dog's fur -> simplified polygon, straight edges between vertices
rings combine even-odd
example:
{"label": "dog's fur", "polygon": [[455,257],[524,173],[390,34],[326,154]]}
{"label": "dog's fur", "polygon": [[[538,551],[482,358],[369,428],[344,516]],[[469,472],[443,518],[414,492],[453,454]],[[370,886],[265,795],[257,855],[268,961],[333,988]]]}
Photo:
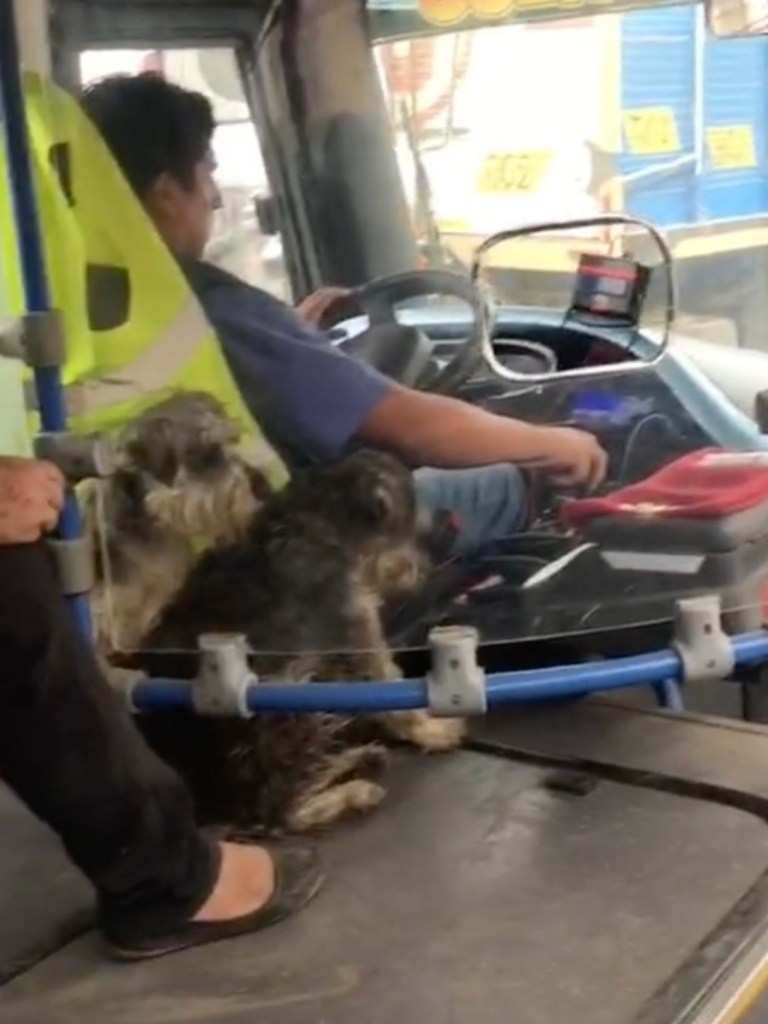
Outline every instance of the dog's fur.
{"label": "dog's fur", "polygon": [[[280,493],[269,496],[262,476],[237,453],[238,433],[221,409],[207,396],[184,394],[139,417],[120,440],[120,471],[88,499],[89,522],[102,524],[95,609],[100,646],[111,658],[126,648],[143,651],[138,660],[151,668],[151,651],[194,651],[200,634],[213,632],[246,634],[253,653],[252,664],[260,678],[287,681],[394,679],[400,676],[382,633],[381,609],[386,600],[416,587],[427,567],[411,474],[397,460],[378,452],[358,452],[334,464],[301,472]],[[462,741],[462,722],[433,719],[424,712],[393,712],[362,723],[327,715],[257,715],[250,719],[224,720],[158,712],[140,718],[147,740],[187,778],[204,820],[236,828],[301,831],[330,824],[345,813],[373,808],[385,794],[379,778],[386,761],[385,748],[368,740],[371,726],[428,750],[448,750]],[[198,561],[190,551],[190,537],[210,548]]]}
{"label": "dog's fur", "polygon": [[137,649],[185,581],[193,565],[195,546],[220,545],[242,537],[256,511],[271,493],[265,477],[239,453],[240,430],[213,398],[203,394],[183,391],[145,411],[116,438],[116,473],[106,481],[84,487],[81,495],[87,530],[93,541],[96,564],[96,581],[93,602],[97,649],[106,656]]}

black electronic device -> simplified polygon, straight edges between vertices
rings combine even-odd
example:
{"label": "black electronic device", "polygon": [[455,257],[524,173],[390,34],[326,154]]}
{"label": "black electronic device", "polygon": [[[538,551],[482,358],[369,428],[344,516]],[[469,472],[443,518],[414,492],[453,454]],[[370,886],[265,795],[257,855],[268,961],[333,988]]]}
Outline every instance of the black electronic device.
{"label": "black electronic device", "polygon": [[634,260],[593,254],[582,254],[579,261],[573,298],[569,316],[576,318],[595,318],[615,321],[621,325],[636,326],[639,322],[650,279],[650,269]]}

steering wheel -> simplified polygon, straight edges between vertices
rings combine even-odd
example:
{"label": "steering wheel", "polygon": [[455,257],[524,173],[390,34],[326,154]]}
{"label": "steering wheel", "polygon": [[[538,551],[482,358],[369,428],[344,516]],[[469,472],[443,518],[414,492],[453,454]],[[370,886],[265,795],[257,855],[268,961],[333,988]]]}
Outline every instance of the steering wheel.
{"label": "steering wheel", "polygon": [[554,374],[558,372],[559,366],[555,353],[549,348],[543,344],[525,339],[515,338],[502,338],[495,341],[494,352],[499,363],[521,375],[548,374]]}
{"label": "steering wheel", "polygon": [[[491,344],[494,316],[492,304],[478,285],[465,276],[447,271],[430,270],[406,272],[375,279],[354,290],[350,300],[369,318],[369,327],[365,332],[342,343],[340,348],[368,363],[398,382],[408,386],[445,394],[454,393],[471,378],[484,361],[484,353]],[[462,300],[471,308],[473,321],[470,333],[447,363],[440,365],[434,354],[434,344],[423,331],[399,324],[395,315],[395,308],[399,303],[429,295],[448,296]]]}

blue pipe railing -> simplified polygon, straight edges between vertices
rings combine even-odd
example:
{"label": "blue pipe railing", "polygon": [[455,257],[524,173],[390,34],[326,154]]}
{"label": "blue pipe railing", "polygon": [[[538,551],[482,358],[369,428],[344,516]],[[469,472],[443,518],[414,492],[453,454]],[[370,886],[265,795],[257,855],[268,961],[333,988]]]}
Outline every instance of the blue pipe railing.
{"label": "blue pipe railing", "polygon": [[[32,163],[27,133],[19,54],[12,0],[0,0],[0,108],[5,130],[11,193],[16,224],[26,308],[29,313],[48,313],[52,308],[45,263],[45,258],[35,195]],[[60,367],[45,367],[33,371],[42,430],[46,432],[64,432],[68,425]],[[76,498],[69,494],[59,523],[58,534],[62,540],[77,540],[83,534]],[[74,595],[69,598],[70,606],[78,626],[87,637],[91,636],[90,606],[87,595]]]}
{"label": "blue pipe railing", "polygon": [[[486,681],[488,708],[511,704],[577,697],[592,692],[602,692],[640,686],[661,686],[669,682],[684,682],[681,660],[674,650],[668,649],[638,656],[528,670],[491,674]],[[256,683],[248,690],[248,708],[254,712],[317,712],[345,714],[417,709],[429,706],[426,679],[418,679],[381,683],[361,682],[298,684]],[[132,701],[137,710],[192,709],[192,682],[166,679],[139,681],[132,691]],[[757,632],[731,637],[735,662],[738,667],[747,668],[768,660],[768,632]]]}

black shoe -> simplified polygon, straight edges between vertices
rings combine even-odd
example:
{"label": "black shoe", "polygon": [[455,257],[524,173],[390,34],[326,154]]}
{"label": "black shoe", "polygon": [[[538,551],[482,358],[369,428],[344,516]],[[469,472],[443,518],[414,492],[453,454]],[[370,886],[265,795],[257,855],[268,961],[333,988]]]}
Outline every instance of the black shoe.
{"label": "black shoe", "polygon": [[125,962],[155,958],[194,947],[244,935],[270,927],[302,910],[318,893],[325,879],[319,854],[313,847],[298,845],[268,847],[274,866],[274,889],[269,901],[257,910],[237,918],[213,922],[188,921],[169,933],[128,941],[113,942],[105,935],[108,954],[114,959]]}

